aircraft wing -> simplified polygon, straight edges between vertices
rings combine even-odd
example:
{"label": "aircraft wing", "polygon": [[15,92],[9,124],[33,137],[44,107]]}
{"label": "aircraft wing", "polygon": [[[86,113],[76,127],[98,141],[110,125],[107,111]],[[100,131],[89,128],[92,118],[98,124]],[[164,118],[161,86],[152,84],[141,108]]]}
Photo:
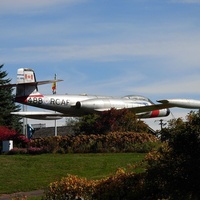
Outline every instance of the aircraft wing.
{"label": "aircraft wing", "polygon": [[132,108],[131,109],[133,112],[138,113],[146,112],[156,110],[175,107],[190,109],[200,109],[200,102],[199,100],[187,99],[164,99],[162,100],[156,100],[161,104],[156,104],[145,106],[143,106]]}
{"label": "aircraft wing", "polygon": [[25,111],[22,111],[18,112],[11,112],[11,114],[16,115],[23,117],[34,119],[45,120],[57,120],[62,118],[66,116],[65,115],[61,113],[55,112],[57,113],[53,112],[44,112],[38,111],[40,112],[36,111],[29,111],[23,112]]}
{"label": "aircraft wing", "polygon": [[142,105],[138,107],[129,108],[129,110],[130,110],[135,113],[140,113],[151,112],[151,111],[163,109],[175,107],[175,106],[169,104],[165,104],[163,103],[162,104],[158,104],[146,105],[142,106],[144,105]]}
{"label": "aircraft wing", "polygon": [[186,99],[168,99],[164,100],[158,100],[157,102],[163,103],[161,104],[164,105],[172,107],[177,107],[191,109],[200,109],[200,100]]}
{"label": "aircraft wing", "polygon": [[[148,112],[156,110],[158,110],[167,108],[176,107],[168,104],[154,104],[152,105],[142,105],[137,107],[127,108],[129,110],[135,113],[141,113]],[[100,112],[107,111],[111,109],[109,108],[101,108],[99,109],[94,109],[95,111]],[[121,107],[119,108],[116,107],[115,109],[118,110],[122,109]]]}

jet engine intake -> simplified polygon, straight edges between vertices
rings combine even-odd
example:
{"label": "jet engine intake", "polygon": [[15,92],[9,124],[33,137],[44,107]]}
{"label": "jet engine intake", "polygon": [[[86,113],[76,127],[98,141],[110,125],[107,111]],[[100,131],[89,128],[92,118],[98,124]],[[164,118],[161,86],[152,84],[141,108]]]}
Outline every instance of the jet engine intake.
{"label": "jet engine intake", "polygon": [[75,103],[77,104],[74,106],[78,109],[82,108],[81,107],[81,102],[79,101]]}

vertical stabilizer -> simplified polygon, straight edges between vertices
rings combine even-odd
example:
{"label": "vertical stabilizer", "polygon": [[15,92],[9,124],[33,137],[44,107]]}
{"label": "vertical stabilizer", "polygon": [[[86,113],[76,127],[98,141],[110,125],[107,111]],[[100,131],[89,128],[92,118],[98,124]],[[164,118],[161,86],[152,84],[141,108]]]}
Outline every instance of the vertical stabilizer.
{"label": "vertical stabilizer", "polygon": [[37,94],[38,92],[37,84],[35,74],[33,70],[28,68],[19,68],[17,72],[17,84],[16,93],[16,97],[26,97],[30,95],[31,94]]}
{"label": "vertical stabilizer", "polygon": [[24,83],[36,82],[35,74],[33,70],[28,68],[20,68],[19,70],[18,68],[17,75],[17,84]]}

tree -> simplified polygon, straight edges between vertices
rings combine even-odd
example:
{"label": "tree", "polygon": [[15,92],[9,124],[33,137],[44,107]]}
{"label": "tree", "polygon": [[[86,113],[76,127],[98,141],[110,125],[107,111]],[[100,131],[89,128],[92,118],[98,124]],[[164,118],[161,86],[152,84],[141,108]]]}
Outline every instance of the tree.
{"label": "tree", "polygon": [[[0,124],[1,126],[5,126],[15,130],[18,132],[22,129],[21,128],[20,118],[16,116],[9,114],[12,112],[16,112],[20,110],[20,106],[19,105],[15,105],[14,100],[13,90],[11,87],[7,87],[5,88],[0,88]],[[3,66],[4,65],[0,65],[0,85],[3,85],[10,84],[11,80],[12,79],[6,78],[8,74],[7,73],[7,72],[2,70]]]}
{"label": "tree", "polygon": [[81,118],[81,119],[77,124],[78,128],[76,132],[80,133],[89,134],[105,134],[109,132],[114,132],[118,131],[125,132],[131,131],[142,132],[147,132],[147,125],[142,121],[137,119],[137,118],[134,113],[133,113],[127,109],[115,110],[117,109],[110,109],[112,110],[105,111],[99,114],[99,115],[95,114],[87,115]]}
{"label": "tree", "polygon": [[152,199],[192,199],[200,199],[200,133],[200,117],[199,113],[192,112],[188,115],[186,123],[179,119],[170,125],[173,125],[164,131],[167,132],[168,130],[168,139],[166,143],[154,155],[150,155],[148,161],[149,165],[147,170],[146,187],[149,192],[147,196],[152,195]]}

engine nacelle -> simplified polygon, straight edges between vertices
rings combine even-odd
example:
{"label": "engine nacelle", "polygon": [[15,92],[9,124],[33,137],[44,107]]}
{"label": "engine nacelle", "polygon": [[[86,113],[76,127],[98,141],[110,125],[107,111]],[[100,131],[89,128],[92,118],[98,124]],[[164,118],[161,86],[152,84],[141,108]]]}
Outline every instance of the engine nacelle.
{"label": "engine nacelle", "polygon": [[79,109],[93,109],[97,111],[101,111],[108,110],[112,108],[118,109],[129,108],[135,107],[133,102],[129,100],[125,99],[113,98],[98,98],[96,99],[91,99],[82,101],[78,101],[76,104],[76,108]]}
{"label": "engine nacelle", "polygon": [[152,118],[161,117],[165,117],[169,115],[170,114],[170,110],[168,109],[159,109],[161,110],[156,110],[149,112],[140,114],[140,113],[136,115],[140,118]]}

